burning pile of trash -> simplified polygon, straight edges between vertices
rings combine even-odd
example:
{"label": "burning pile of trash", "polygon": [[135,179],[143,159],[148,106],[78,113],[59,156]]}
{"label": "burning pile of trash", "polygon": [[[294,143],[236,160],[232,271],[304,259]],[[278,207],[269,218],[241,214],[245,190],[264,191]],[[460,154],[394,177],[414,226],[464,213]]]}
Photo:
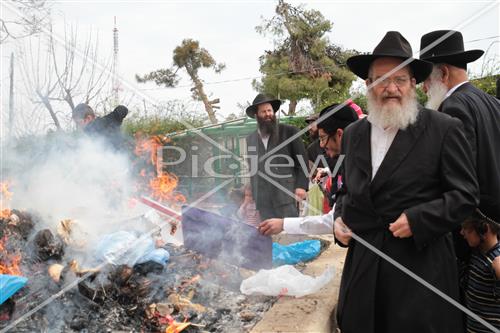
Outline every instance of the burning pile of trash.
{"label": "burning pile of trash", "polygon": [[[249,331],[274,302],[274,297],[241,295],[239,291],[240,282],[251,273],[247,270],[206,258],[181,246],[163,243],[157,237],[155,247],[163,251],[162,255],[152,255],[144,260],[130,258],[134,255],[138,257],[137,249],[153,239],[153,233],[140,235],[137,239],[139,246],[128,248],[124,255],[110,256],[111,252],[96,247],[95,255],[108,255],[108,261],[95,267],[82,267],[80,263],[70,259],[72,254],[78,251],[79,240],[73,237],[78,222],[69,220],[61,221],[58,230],[41,229],[35,232],[37,225],[36,217],[24,212],[13,210],[1,217],[0,222],[3,244],[0,265],[3,274],[21,275],[27,277],[27,284],[0,306],[0,328],[12,328],[19,333],[36,330],[75,331],[98,331],[115,330],[169,332],[192,331],[235,332]],[[131,237],[132,233],[123,231],[103,237],[108,248],[113,246],[113,240]],[[127,225],[149,222],[140,219],[135,221],[128,221]]]}
{"label": "burning pile of trash", "polygon": [[[9,154],[5,175],[13,180],[0,184],[0,331],[30,332],[35,331],[69,332],[73,331],[184,332],[243,332],[251,330],[278,298],[285,294],[296,295],[317,291],[321,286],[317,282],[305,281],[298,271],[289,271],[296,285],[292,288],[281,288],[283,272],[271,272],[279,281],[263,294],[274,296],[248,296],[241,292],[242,281],[247,280],[246,291],[268,283],[250,281],[257,270],[272,268],[275,258],[288,265],[287,249],[278,248],[268,236],[263,236],[254,227],[197,207],[193,204],[185,206],[185,198],[176,191],[177,178],[154,167],[156,160],[144,150],[140,152],[149,160],[140,168],[130,162],[130,156],[110,150],[96,141],[84,139],[76,144],[51,145],[46,149],[39,149],[36,154]],[[141,176],[140,186],[132,180],[138,172]],[[316,256],[319,251],[319,240],[312,251]],[[157,143],[149,145],[154,152],[157,148]],[[313,287],[304,289],[302,281]],[[303,253],[311,257],[309,249]]]}
{"label": "burning pile of trash", "polygon": [[129,155],[113,151],[96,140],[85,138],[76,142],[72,137],[64,142],[41,144],[30,149],[24,155],[18,151],[5,154],[2,176],[10,178],[10,183],[1,183],[0,250],[0,284],[2,288],[0,310],[0,330],[20,332],[45,331],[105,331],[109,330],[166,332],[195,331],[239,332],[249,330],[274,301],[275,297],[245,296],[238,291],[241,281],[249,275],[249,271],[201,255],[181,245],[182,230],[177,230],[178,218],[147,213],[152,210],[133,198],[138,198],[137,173],[148,176],[142,180],[142,194],[157,200],[170,200],[168,206],[179,210],[185,199],[175,192],[176,177],[165,173],[160,174],[151,166],[154,160],[144,164],[144,172],[135,168]]}

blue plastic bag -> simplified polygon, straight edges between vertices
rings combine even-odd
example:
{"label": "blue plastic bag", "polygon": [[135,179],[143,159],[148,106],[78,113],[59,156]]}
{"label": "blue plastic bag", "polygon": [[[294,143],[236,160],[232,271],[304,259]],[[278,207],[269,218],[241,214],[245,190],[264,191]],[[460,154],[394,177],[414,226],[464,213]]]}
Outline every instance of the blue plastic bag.
{"label": "blue plastic bag", "polygon": [[149,261],[153,261],[159,264],[166,265],[167,261],[168,261],[170,256],[168,251],[162,248],[157,248],[142,257],[137,261],[138,264],[143,263]]}
{"label": "blue plastic bag", "polygon": [[123,231],[119,231],[114,233],[106,235],[100,239],[96,247],[95,253],[95,257],[99,262],[106,261],[116,265],[124,264],[129,266],[133,266],[137,263],[143,263],[150,260],[154,261],[160,264],[165,265],[169,258],[169,254],[165,249],[155,248],[154,240],[148,236],[142,236],[133,232]]}
{"label": "blue plastic bag", "polygon": [[301,242],[293,243],[288,245],[284,245],[277,243],[273,243],[272,255],[273,259],[273,265],[276,266],[285,265],[283,264],[293,265],[300,262],[305,262],[313,259],[317,257],[320,252],[321,244],[319,240],[306,240]]}
{"label": "blue plastic bag", "polygon": [[20,289],[27,283],[28,279],[24,277],[0,274],[0,304],[2,304]]}

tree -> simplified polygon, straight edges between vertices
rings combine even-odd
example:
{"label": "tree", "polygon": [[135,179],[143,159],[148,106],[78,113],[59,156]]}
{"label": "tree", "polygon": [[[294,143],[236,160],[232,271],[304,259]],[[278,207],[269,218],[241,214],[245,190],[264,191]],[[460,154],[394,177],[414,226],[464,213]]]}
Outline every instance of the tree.
{"label": "tree", "polygon": [[274,37],[275,50],[266,52],[260,59],[260,70],[264,75],[260,81],[254,80],[253,85],[258,91],[273,95],[281,99],[286,99],[290,101],[288,114],[293,116],[298,102],[303,99],[308,99],[316,110],[336,101],[341,101],[349,96],[349,88],[355,77],[344,65],[347,58],[358,53],[353,50],[344,50],[340,47],[330,43],[325,34],[331,30],[333,24],[328,20],[317,10],[305,10],[300,6],[294,7],[284,1],[280,0],[276,8],[276,15],[255,28],[262,35],[270,34]]}
{"label": "tree", "polygon": [[[96,103],[104,98],[101,94],[108,83],[110,74],[110,59],[105,67],[99,65],[97,37],[94,42],[91,33],[84,43],[77,43],[77,28],[67,26],[63,40],[59,41],[57,36],[51,31],[49,35],[41,35],[36,38],[30,38],[21,50],[21,71],[25,88],[29,96],[34,96],[31,101],[36,104],[41,104],[48,111],[54,125],[59,131],[63,127],[60,120],[61,115],[68,117],[78,103]],[[66,109],[61,113],[62,108]]]}
{"label": "tree", "polygon": [[8,1],[2,1],[2,5],[9,9],[14,15],[10,19],[7,15],[0,17],[0,43],[4,43],[10,39],[18,39],[30,36],[40,32],[50,23],[50,4],[43,0],[10,0]]}
{"label": "tree", "polygon": [[187,73],[194,85],[191,90],[193,95],[193,99],[202,101],[204,105],[210,121],[213,125],[217,123],[217,119],[215,115],[215,110],[219,108],[216,104],[219,103],[219,99],[210,100],[205,92],[203,84],[199,74],[201,68],[212,68],[216,73],[220,73],[226,66],[221,63],[217,63],[207,50],[199,47],[199,42],[191,39],[184,39],[181,44],[174,49],[173,54],[173,66],[169,69],[159,69],[143,76],[136,75],[136,81],[143,83],[149,81],[153,81],[158,85],[163,85],[167,87],[176,87],[179,81],[178,70],[184,69]]}

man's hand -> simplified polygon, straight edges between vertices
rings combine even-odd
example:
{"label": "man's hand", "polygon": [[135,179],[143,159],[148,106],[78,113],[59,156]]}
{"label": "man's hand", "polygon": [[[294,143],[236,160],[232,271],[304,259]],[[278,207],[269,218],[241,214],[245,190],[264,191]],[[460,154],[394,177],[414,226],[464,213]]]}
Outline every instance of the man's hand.
{"label": "man's hand", "polygon": [[315,178],[314,176],[314,181],[318,182],[324,177],[328,175],[328,169],[326,168],[317,168],[317,172]]}
{"label": "man's hand", "polygon": [[338,217],[335,221],[334,226],[334,234],[336,239],[341,243],[347,247],[352,237],[352,232],[343,222],[342,218]]}
{"label": "man's hand", "polygon": [[498,256],[493,260],[492,265],[493,269],[495,272],[497,280],[500,280],[500,256]]}
{"label": "man's hand", "polygon": [[284,220],[280,218],[272,218],[264,221],[259,224],[258,229],[261,234],[269,236],[272,235],[278,234],[283,231],[283,226]]}
{"label": "man's hand", "polygon": [[406,216],[403,212],[398,219],[393,223],[389,224],[389,229],[395,238],[407,238],[413,236],[407,216]]}
{"label": "man's hand", "polygon": [[297,202],[300,202],[306,199],[306,191],[304,189],[300,188],[296,188],[295,191],[295,197]]}

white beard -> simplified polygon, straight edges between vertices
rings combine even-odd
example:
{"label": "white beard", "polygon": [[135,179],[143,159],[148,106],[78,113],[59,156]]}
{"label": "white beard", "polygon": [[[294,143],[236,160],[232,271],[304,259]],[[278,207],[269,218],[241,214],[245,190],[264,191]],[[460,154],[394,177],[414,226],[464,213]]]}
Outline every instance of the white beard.
{"label": "white beard", "polygon": [[436,80],[431,80],[428,91],[427,92],[428,100],[425,106],[430,109],[437,110],[445,98],[446,95],[448,91],[448,87],[441,82]]}
{"label": "white beard", "polygon": [[416,121],[419,111],[415,92],[413,89],[406,98],[403,95],[401,105],[383,105],[377,101],[371,89],[367,94],[367,99],[368,121],[373,124],[384,129],[389,128],[405,129]]}

